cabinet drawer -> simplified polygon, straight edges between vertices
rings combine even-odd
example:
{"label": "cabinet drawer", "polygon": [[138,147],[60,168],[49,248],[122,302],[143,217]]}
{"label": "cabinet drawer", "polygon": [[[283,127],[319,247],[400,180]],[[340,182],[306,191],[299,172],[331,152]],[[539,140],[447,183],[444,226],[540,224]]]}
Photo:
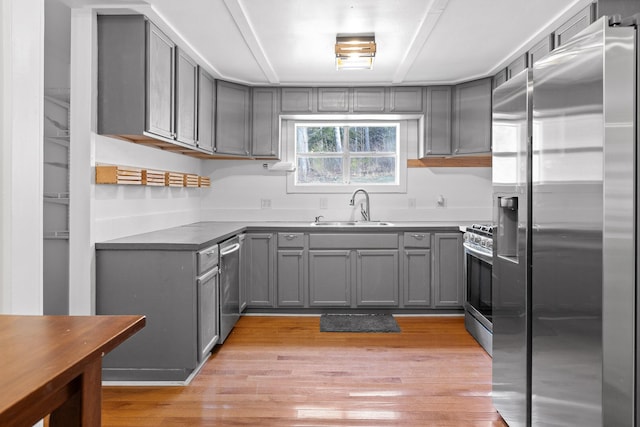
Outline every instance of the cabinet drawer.
{"label": "cabinet drawer", "polygon": [[419,248],[430,248],[430,233],[420,232],[404,232],[404,247]]}
{"label": "cabinet drawer", "polygon": [[287,247],[304,248],[304,233],[278,233],[278,247]]}
{"label": "cabinet drawer", "polygon": [[379,248],[390,249],[394,249],[398,248],[398,234],[383,233],[369,234],[346,233],[342,234],[309,234],[309,247],[313,249],[354,249],[358,248],[375,249]]}
{"label": "cabinet drawer", "polygon": [[218,264],[218,245],[215,245],[202,250],[197,253],[197,275],[199,276],[212,268]]}

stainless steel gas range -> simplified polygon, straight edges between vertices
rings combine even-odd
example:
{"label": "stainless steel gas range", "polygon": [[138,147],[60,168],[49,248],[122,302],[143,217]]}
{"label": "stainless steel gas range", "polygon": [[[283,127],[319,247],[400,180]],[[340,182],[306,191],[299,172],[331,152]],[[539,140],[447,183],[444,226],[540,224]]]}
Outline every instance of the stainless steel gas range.
{"label": "stainless steel gas range", "polygon": [[492,277],[493,253],[493,225],[472,224],[464,234],[464,278],[466,290],[465,305],[465,325],[467,330],[490,355],[492,354]]}

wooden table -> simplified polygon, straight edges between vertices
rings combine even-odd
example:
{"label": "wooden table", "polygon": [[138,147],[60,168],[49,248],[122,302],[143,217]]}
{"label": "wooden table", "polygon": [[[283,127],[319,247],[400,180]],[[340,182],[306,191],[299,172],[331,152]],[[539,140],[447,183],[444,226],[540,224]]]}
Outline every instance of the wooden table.
{"label": "wooden table", "polygon": [[30,426],[51,413],[49,426],[101,426],[101,378],[102,356],[113,349],[146,325],[144,316],[32,316],[0,315],[0,426]]}

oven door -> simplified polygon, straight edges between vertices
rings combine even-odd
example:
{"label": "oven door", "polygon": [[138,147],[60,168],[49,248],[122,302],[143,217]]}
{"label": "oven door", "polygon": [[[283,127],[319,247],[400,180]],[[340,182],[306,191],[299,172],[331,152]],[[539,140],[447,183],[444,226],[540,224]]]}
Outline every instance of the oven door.
{"label": "oven door", "polygon": [[464,277],[466,289],[466,293],[465,310],[484,326],[488,331],[492,332],[492,255],[487,251],[478,250],[465,242],[464,247],[465,260],[464,261]]}

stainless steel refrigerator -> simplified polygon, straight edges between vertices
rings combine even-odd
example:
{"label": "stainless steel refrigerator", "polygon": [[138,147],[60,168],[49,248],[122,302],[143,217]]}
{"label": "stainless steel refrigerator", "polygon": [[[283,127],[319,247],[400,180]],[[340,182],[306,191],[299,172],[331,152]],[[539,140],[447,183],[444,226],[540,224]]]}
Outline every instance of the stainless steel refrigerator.
{"label": "stainless steel refrigerator", "polygon": [[494,219],[498,228],[494,233],[493,390],[494,404],[510,426],[633,426],[635,409],[636,205],[636,30],[630,27],[610,27],[604,17],[514,79],[512,87],[498,88],[494,95]]}

